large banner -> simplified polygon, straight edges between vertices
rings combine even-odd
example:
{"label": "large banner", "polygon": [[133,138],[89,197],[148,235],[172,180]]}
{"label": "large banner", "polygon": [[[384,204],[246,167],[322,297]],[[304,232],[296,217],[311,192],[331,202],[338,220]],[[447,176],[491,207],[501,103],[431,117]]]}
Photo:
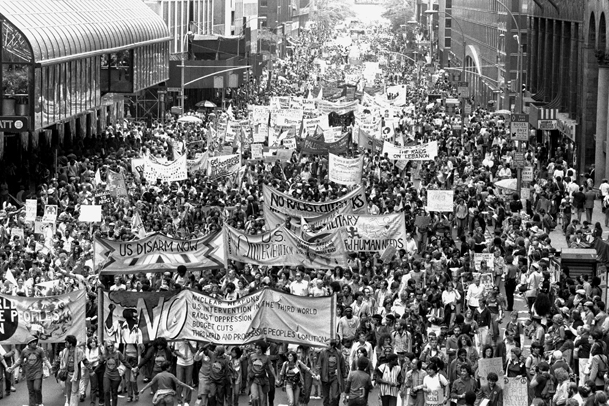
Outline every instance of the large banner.
{"label": "large banner", "polygon": [[241,165],[240,154],[235,154],[233,155],[226,155],[215,157],[209,158],[208,163],[208,175],[211,180],[229,176],[237,176]]}
{"label": "large banner", "polygon": [[283,226],[260,235],[248,235],[225,224],[224,229],[224,243],[227,260],[233,260],[250,264],[273,266],[297,266],[302,265],[309,268],[324,269],[332,269],[338,266],[345,267],[347,263],[345,247],[341,230],[336,230],[312,241],[306,241],[300,238]]}
{"label": "large banner", "polygon": [[333,112],[339,115],[343,115],[355,110],[359,104],[359,100],[348,102],[338,102],[334,103],[329,101],[319,100],[317,103],[317,107],[319,111],[323,114],[328,114]]}
{"label": "large banner", "polygon": [[358,143],[357,141],[358,146],[374,153],[381,153],[383,148],[383,142],[381,139],[377,139],[369,135],[367,131],[359,127],[358,134]]}
{"label": "large banner", "polygon": [[392,143],[384,142],[382,154],[388,154],[388,158],[394,160],[413,160],[415,161],[432,160],[438,155],[438,147],[437,140],[429,143],[413,146],[398,147],[391,144]]}
{"label": "large banner", "polygon": [[65,341],[66,336],[74,335],[80,343],[86,342],[86,325],[85,321],[86,299],[86,290],[82,289],[63,295],[44,297],[28,297],[0,295],[0,343],[7,344],[24,344],[31,335],[36,335],[42,343],[60,343]]}
{"label": "large banner", "polygon": [[278,212],[267,205],[263,205],[263,215],[267,229],[273,229],[286,224],[286,220],[289,219],[295,234],[300,235],[301,231],[301,225],[306,224],[306,229],[302,231],[309,233],[318,231],[322,229],[331,221],[341,214],[353,213],[351,202],[347,201],[345,204],[330,212],[312,217],[299,217],[291,216]]}
{"label": "large banner", "polygon": [[361,186],[355,189],[346,195],[335,200],[324,202],[313,202],[303,201],[281,192],[267,185],[263,185],[264,205],[268,205],[276,212],[282,213],[291,216],[309,218],[331,212],[345,205],[350,202],[355,213],[367,213],[367,203],[364,190]]}
{"label": "large banner", "polygon": [[356,158],[345,158],[329,153],[329,180],[338,184],[347,185],[349,186],[361,184],[363,164],[363,156]]}
{"label": "large banner", "polygon": [[[322,237],[338,229],[342,230],[346,249],[350,252],[383,252],[388,246],[393,246],[398,249],[404,248],[406,243],[406,236],[405,217],[401,212],[396,214],[376,215],[339,214],[325,224],[321,230],[308,236]],[[314,231],[316,225],[307,222],[309,227]]]}
{"label": "large banner", "polygon": [[347,134],[334,142],[328,143],[323,140],[312,138],[310,136],[298,143],[301,153],[320,155],[331,153],[338,154],[345,154],[348,150],[350,140],[350,136]]}
{"label": "large banner", "polygon": [[187,159],[186,155],[184,155],[178,159],[167,164],[156,163],[148,159],[145,162],[143,171],[143,175],[148,184],[152,185],[156,184],[158,178],[163,182],[171,182],[184,180],[188,178],[187,173]]}
{"label": "large banner", "polygon": [[454,190],[427,190],[427,211],[446,212],[454,212]]}
{"label": "large banner", "polygon": [[185,265],[190,270],[199,270],[220,268],[224,267],[225,260],[224,255],[224,249],[222,245],[222,233],[189,240],[174,239],[158,233],[142,239],[130,241],[111,240],[99,238],[94,239],[94,263],[96,270],[102,274],[133,274],[141,271],[148,272],[159,272],[167,270],[174,271],[178,265]]}
{"label": "large banner", "polygon": [[191,340],[211,342],[226,345],[238,345],[254,342],[263,339],[321,347],[328,345],[330,340],[336,338],[336,296],[318,297],[314,298],[297,296],[269,289],[265,289],[234,301],[219,300],[190,290],[184,290],[180,292],[129,292],[125,291],[103,292],[99,305],[102,309],[102,338],[115,340],[121,343],[121,329],[134,327],[140,330],[144,342],[150,342],[159,337],[163,337],[170,341],[181,340]]}

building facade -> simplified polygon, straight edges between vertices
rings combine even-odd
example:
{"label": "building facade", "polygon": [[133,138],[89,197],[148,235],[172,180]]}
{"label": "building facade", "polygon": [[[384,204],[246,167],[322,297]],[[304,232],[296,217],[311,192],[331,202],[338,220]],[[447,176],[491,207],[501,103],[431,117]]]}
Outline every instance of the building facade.
{"label": "building facade", "polygon": [[532,98],[526,98],[530,105],[529,111],[529,121],[537,143],[546,145],[551,156],[563,156],[571,165],[581,168],[586,167],[594,147],[593,134],[588,126],[587,136],[580,124],[583,116],[582,103],[583,66],[581,62],[583,53],[582,40],[582,26],[585,4],[585,0],[538,0],[529,4],[528,15],[529,47],[527,62],[528,81],[526,84]]}
{"label": "building facade", "polygon": [[465,62],[466,77],[474,103],[478,106],[506,109],[515,109],[518,95],[520,90],[516,89],[520,73],[524,84],[526,81],[526,71],[523,67],[527,52],[527,33],[526,16],[528,0],[444,0],[444,8],[439,13],[444,22],[445,30],[449,28],[450,38],[441,32],[439,36],[447,52],[444,57],[451,70],[459,70]]}

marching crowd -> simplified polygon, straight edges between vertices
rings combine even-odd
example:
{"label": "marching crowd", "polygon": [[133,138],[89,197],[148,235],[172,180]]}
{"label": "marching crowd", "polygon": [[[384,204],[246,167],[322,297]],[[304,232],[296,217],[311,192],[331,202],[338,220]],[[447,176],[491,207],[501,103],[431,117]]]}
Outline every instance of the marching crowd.
{"label": "marching crowd", "polygon": [[[130,402],[138,402],[140,394],[152,389],[156,405],[191,404],[236,406],[245,393],[253,406],[273,406],[277,387],[286,392],[289,406],[304,405],[322,397],[324,406],[337,406],[342,396],[350,406],[363,406],[376,401],[369,394],[376,387],[381,405],[437,406],[442,404],[503,406],[501,373],[479,374],[479,359],[501,358],[503,376],[526,379],[529,403],[550,406],[606,405],[609,321],[598,276],[571,276],[568,268],[555,269],[557,253],[549,237],[550,230],[560,228],[571,247],[590,247],[603,236],[602,224],[591,225],[595,198],[609,201],[609,182],[594,190],[593,173],[578,174],[564,145],[553,150],[535,140],[519,146],[511,139],[505,119],[477,105],[460,131],[452,128],[458,120],[448,114],[441,100],[429,100],[430,93],[451,96],[455,90],[441,73],[431,88],[423,88],[414,69],[389,59],[381,84],[386,86],[405,84],[408,104],[398,107],[394,141],[404,144],[437,141],[439,153],[436,159],[399,165],[384,155],[353,142],[349,155],[364,154],[364,185],[370,214],[404,213],[408,234],[403,248],[382,261],[379,253],[351,252],[348,267],[329,270],[232,264],[226,269],[195,273],[181,265],[173,272],[117,276],[111,280],[96,276],[91,261],[93,237],[134,240],[133,217],[139,215],[146,231],[187,239],[217,233],[225,223],[254,235],[269,231],[262,216],[261,185],[268,184],[303,201],[330,201],[349,193],[349,189],[328,181],[328,157],[294,153],[290,161],[268,164],[260,160],[249,163],[241,187],[196,172],[183,182],[149,184],[131,171],[130,160],[146,154],[171,160],[175,147],[170,138],[183,142],[190,156],[207,149],[205,135],[215,121],[203,114],[201,124],[182,124],[175,121],[152,128],[133,122],[109,129],[90,149],[73,150],[60,159],[56,175],[40,170],[35,192],[19,191],[13,199],[0,192],[4,207],[0,214],[1,293],[18,297],[49,296],[86,288],[88,342],[78,342],[72,335],[58,345],[41,345],[35,335],[22,345],[0,345],[0,396],[10,396],[19,381],[25,380],[31,406],[42,405],[42,378],[52,373],[64,387],[67,406],[85,402],[116,406],[120,393]],[[119,328],[118,341],[97,342],[98,330],[108,327],[98,317],[97,287],[134,292],[191,289],[229,301],[267,286],[302,296],[338,295],[337,337],[324,349],[268,342],[228,347],[220,344],[190,341],[167,342],[163,337],[143,343],[137,328],[137,317]],[[294,54],[267,72],[269,85],[248,93],[250,103],[263,103],[276,95],[305,96],[320,89],[313,60],[325,54],[342,55],[342,50],[323,46],[336,32],[321,30],[303,35]],[[536,173],[529,200],[495,186],[497,180],[515,178],[512,164],[517,147],[526,149],[525,158]],[[47,204],[59,206],[56,228],[51,235],[36,233],[21,207],[26,198],[37,198],[39,217]],[[454,213],[426,212],[427,189],[454,189]],[[104,195],[108,171],[123,173],[127,181],[128,197],[115,198]],[[80,205],[102,203],[104,221],[93,226],[77,222]],[[352,112],[348,117],[333,117],[346,134],[354,131]],[[514,303],[522,297],[531,316],[520,321]],[[368,59],[389,44],[372,36]],[[234,111],[235,119],[246,119],[247,108]],[[333,59],[338,68],[346,63],[341,57]],[[375,35],[387,33],[387,28],[375,28]]]}

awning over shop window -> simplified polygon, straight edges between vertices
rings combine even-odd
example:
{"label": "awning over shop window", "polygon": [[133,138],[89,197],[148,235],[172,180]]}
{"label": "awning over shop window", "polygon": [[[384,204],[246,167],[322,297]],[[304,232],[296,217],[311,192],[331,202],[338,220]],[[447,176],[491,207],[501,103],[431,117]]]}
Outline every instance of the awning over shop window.
{"label": "awning over shop window", "polygon": [[[170,35],[167,27],[163,20],[141,0],[0,0],[0,14],[12,25],[23,34],[31,48],[31,62],[46,65],[107,53],[117,52],[123,50],[170,40]],[[5,40],[4,46],[11,46]]]}

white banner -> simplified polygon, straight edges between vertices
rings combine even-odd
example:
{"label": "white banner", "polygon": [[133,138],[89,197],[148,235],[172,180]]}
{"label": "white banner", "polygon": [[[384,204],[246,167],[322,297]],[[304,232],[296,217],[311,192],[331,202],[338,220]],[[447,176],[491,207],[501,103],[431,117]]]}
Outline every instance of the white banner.
{"label": "white banner", "polygon": [[225,155],[217,157],[213,157],[209,159],[208,171],[208,175],[211,179],[215,179],[232,175],[238,174],[241,165],[240,154],[235,154],[233,155]]}
{"label": "white banner", "polygon": [[26,213],[25,217],[25,221],[29,221],[31,222],[35,221],[37,213],[37,200],[35,199],[27,199],[26,202],[25,209]]}
{"label": "white banner", "polygon": [[363,156],[356,158],[345,158],[329,153],[329,180],[338,184],[347,185],[357,185],[361,183],[363,163]]}
{"label": "white banner", "polygon": [[444,212],[454,212],[454,190],[427,190],[427,211]]}
{"label": "white banner", "polygon": [[42,222],[49,223],[55,223],[57,216],[58,210],[58,206],[56,205],[45,205],[44,214],[42,220]]}
{"label": "white banner", "polygon": [[155,185],[159,179],[163,182],[171,182],[184,180],[188,178],[187,171],[187,160],[186,155],[184,155],[178,159],[167,164],[162,164],[154,163],[148,159],[145,163],[143,175],[149,185]]}
{"label": "white banner", "polygon": [[300,126],[303,118],[303,109],[282,109],[280,110],[274,110],[275,118],[274,125],[279,126],[290,126],[295,125]]}
{"label": "white banner", "polygon": [[256,143],[251,145],[251,158],[254,159],[263,159],[263,145],[258,143]]}
{"label": "white banner", "polygon": [[436,140],[430,143],[414,146],[397,147],[387,142],[384,142],[382,154],[388,154],[388,158],[394,160],[417,160],[421,161],[426,160],[433,160],[438,154],[438,145]]}
{"label": "white banner", "polygon": [[79,222],[101,222],[102,216],[102,205],[80,205],[80,211]]}
{"label": "white banner", "polygon": [[205,172],[207,171],[208,163],[209,151],[204,151],[206,152],[196,154],[194,159],[187,159],[187,171],[189,174],[193,174],[197,172],[197,171],[201,171]]}
{"label": "white banner", "polygon": [[307,119],[303,119],[303,132],[302,136],[304,139],[308,135],[313,136],[318,126],[325,130],[329,128],[329,122],[327,114],[315,118]]}

